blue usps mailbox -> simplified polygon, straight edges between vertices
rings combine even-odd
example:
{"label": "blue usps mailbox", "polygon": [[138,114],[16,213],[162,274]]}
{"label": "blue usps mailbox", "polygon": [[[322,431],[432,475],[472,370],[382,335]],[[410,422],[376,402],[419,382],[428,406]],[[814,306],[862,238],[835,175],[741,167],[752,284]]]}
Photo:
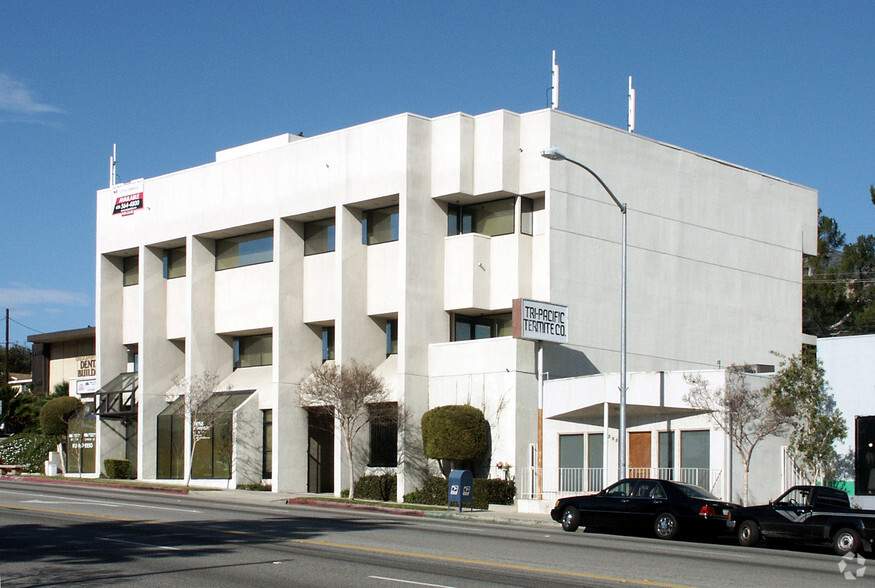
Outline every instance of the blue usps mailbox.
{"label": "blue usps mailbox", "polygon": [[448,510],[453,502],[457,502],[459,506],[459,512],[461,512],[463,503],[468,502],[472,511],[473,509],[473,473],[467,470],[451,470],[448,481]]}

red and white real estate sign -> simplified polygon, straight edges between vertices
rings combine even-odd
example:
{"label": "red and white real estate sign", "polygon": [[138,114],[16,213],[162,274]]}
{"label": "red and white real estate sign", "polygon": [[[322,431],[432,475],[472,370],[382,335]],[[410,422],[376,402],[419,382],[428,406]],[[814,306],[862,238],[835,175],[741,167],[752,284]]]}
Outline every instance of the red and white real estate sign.
{"label": "red and white real estate sign", "polygon": [[137,210],[142,209],[144,205],[144,200],[143,195],[144,189],[144,179],[139,179],[127,183],[114,185],[111,189],[114,197],[114,204],[113,215],[118,214],[125,216],[132,214]]}

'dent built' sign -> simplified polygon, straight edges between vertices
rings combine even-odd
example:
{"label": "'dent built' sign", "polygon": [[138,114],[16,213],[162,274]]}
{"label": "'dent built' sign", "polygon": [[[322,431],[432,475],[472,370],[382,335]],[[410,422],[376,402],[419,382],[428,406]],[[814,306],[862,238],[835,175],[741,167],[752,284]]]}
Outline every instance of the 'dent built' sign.
{"label": "'dent built' sign", "polygon": [[114,204],[113,215],[118,214],[125,216],[132,214],[137,210],[143,208],[144,204],[143,194],[144,190],[144,178],[126,183],[113,185],[111,189],[114,200]]}
{"label": "'dent built' sign", "polygon": [[515,299],[512,306],[513,328],[513,337],[518,338],[563,343],[567,343],[568,315],[568,307],[566,306],[525,299]]}

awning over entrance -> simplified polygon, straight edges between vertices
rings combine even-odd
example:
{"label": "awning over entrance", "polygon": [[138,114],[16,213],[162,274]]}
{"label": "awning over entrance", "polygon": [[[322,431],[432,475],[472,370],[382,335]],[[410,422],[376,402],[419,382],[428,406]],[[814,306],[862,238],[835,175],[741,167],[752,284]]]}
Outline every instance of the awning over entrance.
{"label": "awning over entrance", "polygon": [[137,409],[135,393],[138,387],[138,372],[120,373],[95,393],[95,414],[103,418],[110,418],[121,419],[136,416]]}
{"label": "awning over entrance", "polygon": [[[627,404],[626,409],[627,426],[631,427],[672,420],[695,415],[702,414],[706,411],[691,408]],[[585,406],[560,414],[549,416],[551,420],[562,421],[602,427],[604,423],[604,411],[605,403],[601,402]],[[608,402],[608,428],[619,428],[619,403]]]}
{"label": "awning over entrance", "polygon": [[[600,427],[604,426],[605,410],[607,406],[609,428],[618,429],[620,401],[619,387],[620,381],[619,374],[613,373],[550,381],[544,383],[544,419]],[[629,428],[703,414],[707,412],[693,407],[684,399],[689,387],[684,378],[685,372],[643,372],[629,374],[626,402],[626,423]]]}

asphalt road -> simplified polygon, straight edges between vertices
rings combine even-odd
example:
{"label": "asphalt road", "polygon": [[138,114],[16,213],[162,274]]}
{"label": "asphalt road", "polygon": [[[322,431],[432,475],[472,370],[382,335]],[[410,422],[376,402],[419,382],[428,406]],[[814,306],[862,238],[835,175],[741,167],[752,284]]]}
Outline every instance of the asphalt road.
{"label": "asphalt road", "polygon": [[[455,587],[507,585],[526,586],[842,586],[875,584],[875,561],[869,575],[849,583],[838,569],[840,558],[826,553],[741,548],[736,546],[585,533],[563,533],[560,528],[539,528],[387,515],[380,513],[269,504],[220,502],[209,498],[0,480],[0,586],[105,585],[178,586],[292,586]],[[845,571],[857,572],[858,563],[846,564]]]}

